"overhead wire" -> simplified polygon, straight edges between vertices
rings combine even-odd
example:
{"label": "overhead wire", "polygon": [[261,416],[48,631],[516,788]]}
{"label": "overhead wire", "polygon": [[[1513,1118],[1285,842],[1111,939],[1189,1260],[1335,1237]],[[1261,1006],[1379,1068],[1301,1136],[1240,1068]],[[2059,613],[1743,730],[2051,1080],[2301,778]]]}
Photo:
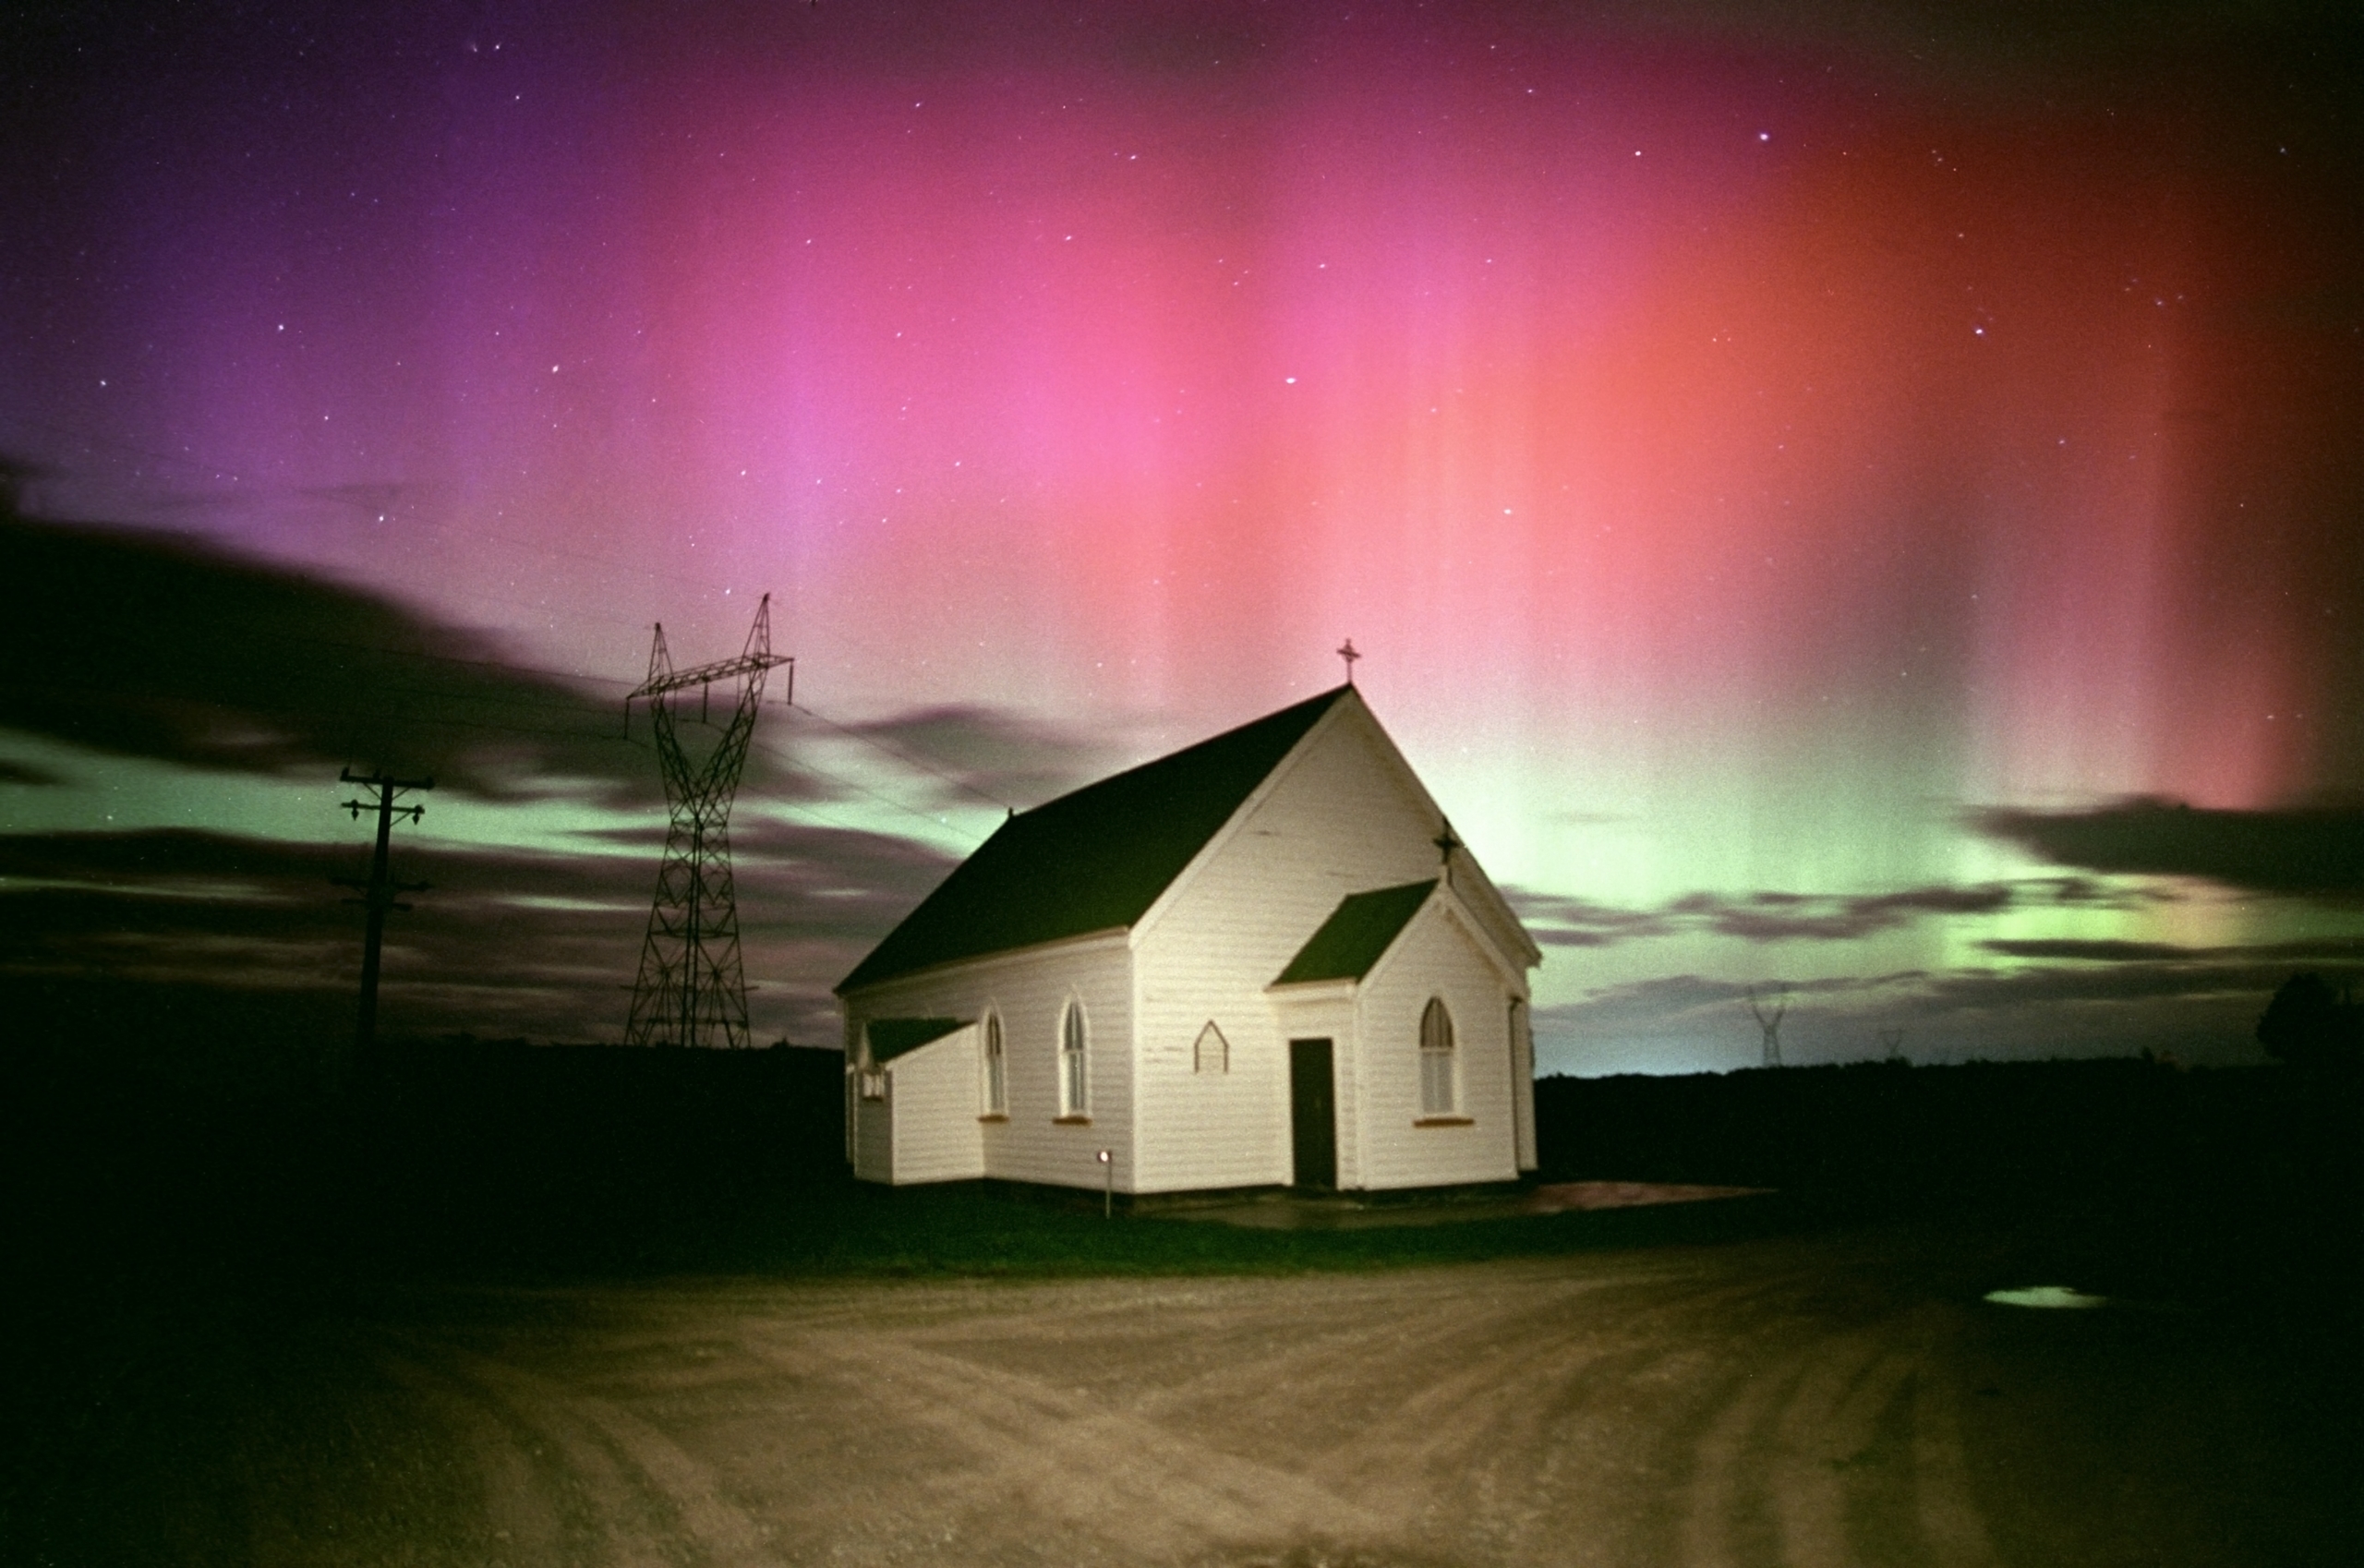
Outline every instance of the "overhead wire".
{"label": "overhead wire", "polygon": [[1014,814],[1016,810],[1010,803],[911,754],[820,713],[804,704],[790,702],[788,706],[813,718],[852,740],[870,746],[932,775],[984,802]]}

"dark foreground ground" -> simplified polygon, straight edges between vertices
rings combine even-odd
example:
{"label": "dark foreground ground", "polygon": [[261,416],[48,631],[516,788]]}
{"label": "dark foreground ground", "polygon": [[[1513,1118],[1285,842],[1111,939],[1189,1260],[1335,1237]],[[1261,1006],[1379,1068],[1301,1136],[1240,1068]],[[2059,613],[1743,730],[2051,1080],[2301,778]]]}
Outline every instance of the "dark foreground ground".
{"label": "dark foreground ground", "polygon": [[2334,1437],[2354,1414],[2342,1393],[2225,1318],[2165,1302],[2090,1312],[2017,1312],[1979,1303],[1982,1289],[2024,1272],[1989,1233],[1863,1231],[1330,1274],[922,1283],[723,1279],[494,1289],[442,1287],[274,1324],[149,1480],[165,1490],[124,1501],[55,1561],[488,1563],[2235,1564],[2348,1561],[2356,1480]]}
{"label": "dark foreground ground", "polygon": [[[1048,1207],[965,1191],[875,1193],[837,1176],[836,1063],[821,1054],[526,1053],[456,1044],[410,1050],[357,1114],[325,1111],[293,1071],[187,1075],[119,1056],[103,1080],[68,1058],[19,1056],[7,1105],[13,1237],[0,1561],[66,1563],[1135,1562],[1152,1563],[2320,1563],[2351,1560],[2359,1517],[2355,1085],[2279,1072],[2177,1073],[2135,1063],[1807,1070],[1686,1080],[1550,1081],[1539,1087],[1547,1175],[1776,1186],[1779,1195],[1717,1204],[1372,1229],[1264,1232]],[[1986,1290],[2041,1283],[2110,1296],[2095,1311],[2031,1311],[1985,1304]]]}

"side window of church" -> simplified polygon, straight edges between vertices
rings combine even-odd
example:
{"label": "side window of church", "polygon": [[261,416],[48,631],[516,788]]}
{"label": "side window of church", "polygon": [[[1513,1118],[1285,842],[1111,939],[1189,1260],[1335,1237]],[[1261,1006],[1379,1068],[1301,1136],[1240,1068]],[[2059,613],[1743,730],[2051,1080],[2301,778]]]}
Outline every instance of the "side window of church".
{"label": "side window of church", "polygon": [[1229,1043],[1214,1021],[1210,1019],[1199,1033],[1193,1048],[1193,1070],[1197,1073],[1227,1074],[1229,1066]]}
{"label": "side window of church", "polygon": [[1079,1003],[1069,1002],[1062,1020],[1059,1066],[1060,1114],[1064,1116],[1083,1116],[1089,1111],[1086,1021]]}
{"label": "side window of church", "polygon": [[997,1012],[988,1012],[983,1029],[983,1096],[985,1112],[989,1115],[1003,1115],[1007,1113],[1007,1081],[1003,1028]]}
{"label": "side window of church", "polygon": [[1431,997],[1427,1004],[1420,1019],[1419,1044],[1422,1114],[1429,1116],[1451,1115],[1455,1111],[1454,1055],[1454,1031],[1452,1019],[1441,998]]}

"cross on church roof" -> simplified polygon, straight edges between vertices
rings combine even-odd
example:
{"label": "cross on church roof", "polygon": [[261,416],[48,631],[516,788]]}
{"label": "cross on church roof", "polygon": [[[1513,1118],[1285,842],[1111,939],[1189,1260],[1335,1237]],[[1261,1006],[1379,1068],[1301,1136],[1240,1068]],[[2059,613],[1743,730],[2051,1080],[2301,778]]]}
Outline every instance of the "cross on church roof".
{"label": "cross on church roof", "polygon": [[1453,833],[1448,819],[1443,819],[1440,835],[1430,841],[1439,848],[1442,862],[1449,863],[1454,850],[1465,847]]}
{"label": "cross on church roof", "polygon": [[1350,686],[1354,684],[1353,664],[1363,656],[1356,650],[1349,636],[1335,652],[1345,661],[1346,675],[1346,683]]}

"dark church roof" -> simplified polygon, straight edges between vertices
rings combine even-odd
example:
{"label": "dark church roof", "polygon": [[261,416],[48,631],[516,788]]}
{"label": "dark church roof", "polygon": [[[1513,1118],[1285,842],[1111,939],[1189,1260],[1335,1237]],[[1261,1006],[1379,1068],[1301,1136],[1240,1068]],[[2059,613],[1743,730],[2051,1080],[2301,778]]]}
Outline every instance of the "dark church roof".
{"label": "dark church roof", "polygon": [[945,1018],[897,1018],[871,1019],[864,1027],[872,1063],[881,1065],[964,1027],[966,1020]]}
{"label": "dark church roof", "polygon": [[1133,924],[1183,871],[1303,736],[1351,688],[1343,686],[1011,817],[874,948],[836,988],[840,995],[933,966]]}
{"label": "dark church roof", "polygon": [[1436,878],[1348,896],[1318,929],[1272,983],[1289,984],[1329,980],[1363,978],[1423,905],[1438,884]]}

